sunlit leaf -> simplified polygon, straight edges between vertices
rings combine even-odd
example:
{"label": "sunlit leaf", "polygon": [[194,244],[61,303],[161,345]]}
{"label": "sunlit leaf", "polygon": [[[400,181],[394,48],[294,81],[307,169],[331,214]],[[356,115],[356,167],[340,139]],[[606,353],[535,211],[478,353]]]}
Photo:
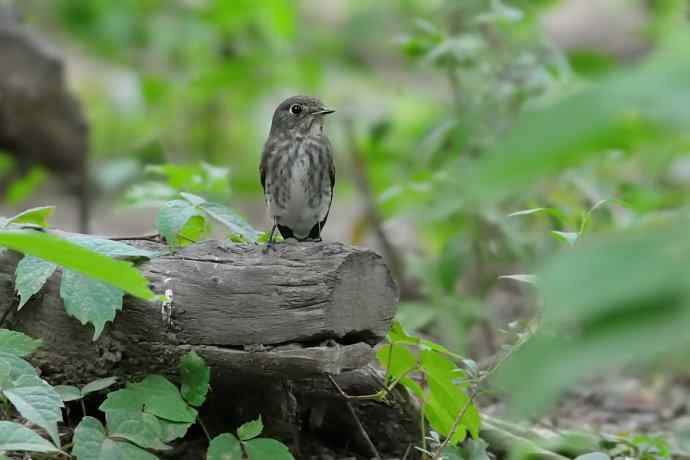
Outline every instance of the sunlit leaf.
{"label": "sunlit leaf", "polygon": [[0,329],[0,349],[2,352],[12,354],[21,357],[28,356],[41,346],[41,339],[34,339],[20,332],[6,329]]}
{"label": "sunlit leaf", "polygon": [[0,451],[11,451],[50,452],[57,452],[58,448],[28,428],[16,422],[4,421],[0,421]]}

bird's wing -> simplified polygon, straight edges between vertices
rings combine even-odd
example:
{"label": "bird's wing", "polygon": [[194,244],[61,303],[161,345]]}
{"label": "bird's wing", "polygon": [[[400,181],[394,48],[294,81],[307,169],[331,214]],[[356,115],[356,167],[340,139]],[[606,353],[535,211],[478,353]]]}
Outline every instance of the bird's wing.
{"label": "bird's wing", "polygon": [[336,176],[335,171],[335,166],[333,158],[333,150],[330,141],[326,138],[327,146],[327,153],[328,169],[330,181],[330,195],[328,207],[324,216],[320,223],[321,229],[325,225],[332,205],[334,190]]}

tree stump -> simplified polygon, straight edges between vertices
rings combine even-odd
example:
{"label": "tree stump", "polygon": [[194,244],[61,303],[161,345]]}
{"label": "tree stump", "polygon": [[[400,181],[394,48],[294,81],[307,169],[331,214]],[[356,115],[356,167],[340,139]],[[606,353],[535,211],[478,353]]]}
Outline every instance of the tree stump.
{"label": "tree stump", "polygon": [[[261,414],[269,433],[290,444],[295,452],[323,455],[324,450],[353,449],[364,455],[370,455],[350,413],[343,409],[345,402],[326,376],[333,375],[346,393],[371,394],[381,389],[382,375],[370,365],[374,357],[374,346],[384,338],[394,316],[398,289],[381,257],[372,252],[335,243],[283,243],[265,254],[262,246],[206,241],[170,253],[163,244],[138,240],[130,244],[161,252],[159,256],[138,266],[156,292],[169,294],[172,305],[144,301],[126,296],[123,309],[95,343],[92,339],[92,330],[66,315],[59,294],[59,270],[20,311],[10,313],[10,327],[43,340],[43,346],[31,359],[51,384],[84,383],[96,378],[113,375],[134,379],[148,373],[163,373],[174,378],[179,358],[191,349],[202,355],[212,368],[211,395],[202,412],[212,432],[230,431],[237,425]],[[357,402],[354,407],[373,443],[389,456],[401,455],[420,436],[418,411],[404,390],[395,391],[388,404],[370,400]],[[8,251],[0,257],[0,313],[15,309],[14,271],[20,255]]]}

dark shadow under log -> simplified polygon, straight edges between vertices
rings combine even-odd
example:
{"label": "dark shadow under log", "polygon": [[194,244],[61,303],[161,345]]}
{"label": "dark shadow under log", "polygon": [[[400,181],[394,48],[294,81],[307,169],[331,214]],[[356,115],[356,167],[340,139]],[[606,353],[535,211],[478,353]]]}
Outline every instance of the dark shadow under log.
{"label": "dark shadow under log", "polygon": [[[96,342],[92,340],[93,329],[66,315],[59,293],[60,271],[53,275],[44,288],[20,311],[9,314],[10,327],[43,340],[43,347],[31,358],[51,384],[82,383],[111,374],[132,380],[149,373],[161,373],[174,377],[180,356],[192,349],[204,357],[213,369],[212,392],[203,412],[212,432],[227,431],[261,413],[268,432],[288,442],[296,452],[317,452],[321,449],[351,449],[367,455],[366,445],[351,426],[355,422],[345,409],[344,402],[326,377],[332,373],[346,392],[356,394],[374,393],[381,389],[382,378],[369,364],[374,360],[374,346],[384,338],[393,318],[399,292],[380,256],[370,251],[333,243],[285,243],[277,245],[277,251],[264,254],[258,245],[233,245],[215,241],[201,242],[170,254],[162,244],[145,241],[130,242],[162,254],[138,266],[149,280],[155,292],[171,294],[172,306],[167,310],[158,302],[148,302],[126,296],[123,309]],[[399,455],[420,436],[416,408],[405,392],[396,390],[389,404],[362,400],[354,405],[374,443],[390,456]],[[15,307],[14,271],[20,255],[8,252],[0,257],[0,314]]]}

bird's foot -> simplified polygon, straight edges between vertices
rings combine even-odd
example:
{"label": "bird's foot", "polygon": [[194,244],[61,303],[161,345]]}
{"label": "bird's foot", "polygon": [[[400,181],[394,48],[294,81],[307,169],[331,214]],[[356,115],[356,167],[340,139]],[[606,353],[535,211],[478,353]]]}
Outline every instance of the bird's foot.
{"label": "bird's foot", "polygon": [[276,252],[277,250],[275,246],[275,243],[271,242],[267,242],[262,251],[263,254],[268,254],[270,250],[271,251]]}

